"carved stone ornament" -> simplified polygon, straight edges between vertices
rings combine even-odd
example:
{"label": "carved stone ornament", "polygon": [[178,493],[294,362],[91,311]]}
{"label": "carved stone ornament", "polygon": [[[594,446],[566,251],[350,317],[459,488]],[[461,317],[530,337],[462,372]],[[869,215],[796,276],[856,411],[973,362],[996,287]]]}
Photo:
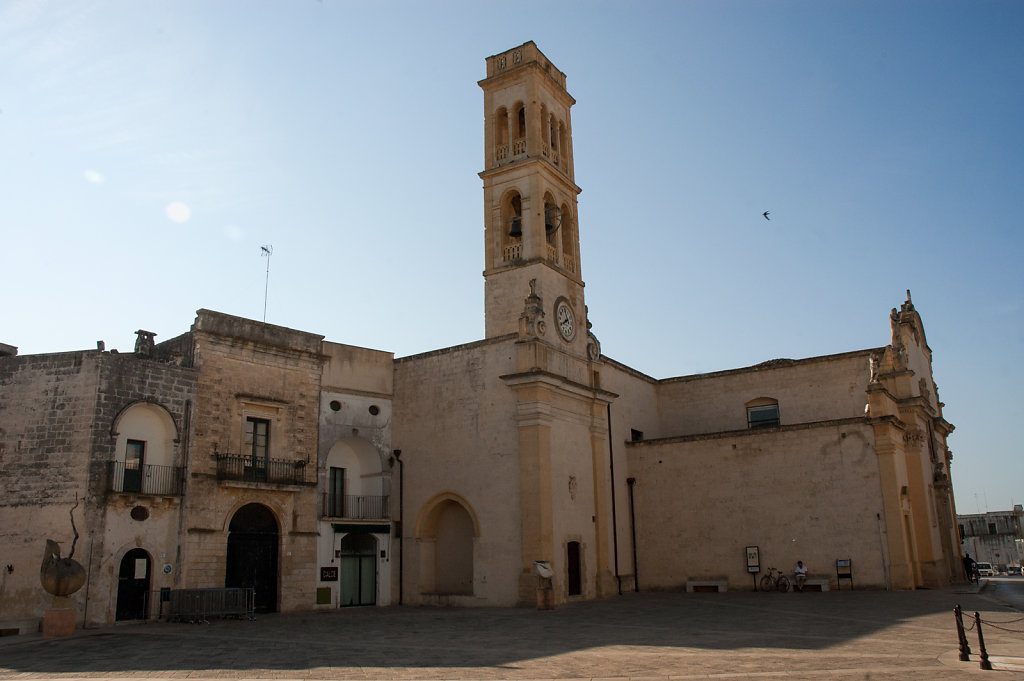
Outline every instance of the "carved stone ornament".
{"label": "carved stone ornament", "polygon": [[570,475],[568,482],[568,489],[571,500],[575,501],[578,489],[578,482],[576,476]]}
{"label": "carved stone ornament", "polygon": [[544,315],[542,298],[536,292],[536,279],[531,279],[529,283],[530,287],[530,293],[525,300],[523,313],[520,316],[520,328],[519,332],[520,338],[525,338],[543,336],[545,332],[546,326],[544,319]]}
{"label": "carved stone ornament", "polygon": [[873,353],[870,355],[869,362],[870,376],[869,383],[873,384],[878,383],[881,363],[881,355],[877,353]]}
{"label": "carved stone ornament", "polygon": [[909,447],[918,448],[923,444],[924,438],[924,434],[922,430],[918,428],[910,428],[904,434],[904,441]]}
{"label": "carved stone ornament", "polygon": [[593,333],[588,333],[587,354],[589,361],[595,361],[599,359],[601,352],[600,342]]}
{"label": "carved stone ornament", "polygon": [[925,399],[926,401],[930,401],[930,393],[928,389],[928,384],[926,379],[922,378],[919,381],[919,390],[921,397]]}

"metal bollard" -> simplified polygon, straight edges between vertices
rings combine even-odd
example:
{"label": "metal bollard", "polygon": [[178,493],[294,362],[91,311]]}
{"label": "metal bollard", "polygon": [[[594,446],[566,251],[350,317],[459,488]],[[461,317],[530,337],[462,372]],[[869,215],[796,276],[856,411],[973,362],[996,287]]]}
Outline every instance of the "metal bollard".
{"label": "metal bollard", "polygon": [[959,661],[969,661],[971,652],[964,627],[963,622],[962,608],[958,603],[954,609],[955,618],[959,643]]}
{"label": "metal bollard", "polygon": [[992,670],[993,668],[986,650],[984,642],[981,624],[980,615],[976,610],[975,615],[975,619],[978,635],[981,661],[980,662],[980,668],[983,670]]}

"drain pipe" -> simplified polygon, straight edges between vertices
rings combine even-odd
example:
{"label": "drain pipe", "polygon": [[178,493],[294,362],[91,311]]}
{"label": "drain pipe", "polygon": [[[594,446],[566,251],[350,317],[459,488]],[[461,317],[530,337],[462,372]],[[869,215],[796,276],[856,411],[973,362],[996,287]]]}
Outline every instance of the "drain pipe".
{"label": "drain pipe", "polygon": [[638,565],[637,558],[636,528],[635,517],[634,488],[636,481],[636,477],[628,477],[626,481],[628,485],[629,491],[630,518],[634,582],[634,591],[639,593]]}
{"label": "drain pipe", "polygon": [[393,452],[394,460],[399,464],[399,520],[397,524],[399,531],[399,553],[398,557],[399,571],[398,605],[403,605],[403,576],[404,534],[402,530],[402,526],[404,519],[404,465],[400,458],[402,451],[396,448]]}
{"label": "drain pipe", "polygon": [[615,489],[614,458],[612,439],[612,427],[610,403],[606,404],[607,414],[607,425],[609,448],[610,474],[611,502],[613,538],[613,550],[614,572],[617,583],[618,595],[622,595],[622,588],[619,567],[617,528],[616,499]]}

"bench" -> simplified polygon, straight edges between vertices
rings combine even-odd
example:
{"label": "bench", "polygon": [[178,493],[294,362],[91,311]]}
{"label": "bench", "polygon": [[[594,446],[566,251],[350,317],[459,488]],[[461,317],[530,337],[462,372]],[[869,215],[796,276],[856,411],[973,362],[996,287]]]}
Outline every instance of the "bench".
{"label": "bench", "polygon": [[686,580],[686,593],[699,592],[726,592],[728,582],[724,579],[704,579],[700,580]]}
{"label": "bench", "polygon": [[[830,587],[829,586],[829,578],[809,578],[806,579],[803,587],[803,591],[828,591]],[[794,579],[793,584],[795,590],[796,585]]]}

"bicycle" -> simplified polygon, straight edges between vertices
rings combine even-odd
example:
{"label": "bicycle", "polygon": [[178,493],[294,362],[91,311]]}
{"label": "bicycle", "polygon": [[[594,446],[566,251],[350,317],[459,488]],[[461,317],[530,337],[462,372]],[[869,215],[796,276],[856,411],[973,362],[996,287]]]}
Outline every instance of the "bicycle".
{"label": "bicycle", "polygon": [[784,573],[770,566],[767,573],[760,579],[760,591],[770,591],[775,589],[781,592],[788,592],[790,588],[790,580]]}

